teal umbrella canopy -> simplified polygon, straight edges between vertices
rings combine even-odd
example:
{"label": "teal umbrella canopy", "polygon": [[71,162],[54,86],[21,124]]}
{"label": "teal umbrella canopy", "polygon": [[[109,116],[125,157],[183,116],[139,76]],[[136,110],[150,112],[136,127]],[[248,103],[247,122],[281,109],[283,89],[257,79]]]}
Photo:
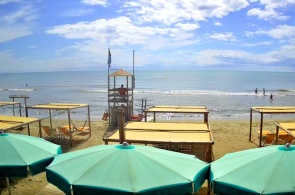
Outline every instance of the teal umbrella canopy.
{"label": "teal umbrella canopy", "polygon": [[228,154],[221,158],[211,163],[210,180],[211,188],[215,194],[237,194],[241,195],[246,194],[280,194],[282,195],[295,194],[295,147],[288,144],[286,146],[282,145],[269,146],[261,148],[257,148]]}
{"label": "teal umbrella canopy", "polygon": [[30,136],[18,134],[4,133],[2,130],[0,133],[0,177],[2,178],[26,177],[29,169],[31,176],[45,171],[45,169],[52,161],[55,156],[62,153],[61,147],[60,146],[47,141],[41,138]]}
{"label": "teal umbrella canopy", "polygon": [[74,195],[85,194],[164,194],[190,194],[199,190],[206,178],[208,178],[210,164],[204,162],[192,155],[185,154],[163,150],[147,146],[132,146],[125,143],[122,145],[102,145],[67,153],[57,156],[54,160],[46,169],[47,180],[62,190],[67,194],[70,194],[72,189]]}

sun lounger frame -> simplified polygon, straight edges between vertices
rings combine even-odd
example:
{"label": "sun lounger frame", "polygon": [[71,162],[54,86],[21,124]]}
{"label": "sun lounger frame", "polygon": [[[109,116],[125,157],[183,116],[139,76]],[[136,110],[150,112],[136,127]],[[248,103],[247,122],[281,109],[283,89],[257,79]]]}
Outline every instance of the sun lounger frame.
{"label": "sun lounger frame", "polygon": [[[74,109],[78,109],[80,108],[87,107],[88,126],[89,128],[89,138],[91,135],[91,130],[90,111],[90,106],[87,104],[69,103],[49,103],[47,104],[40,104],[26,107],[26,113],[28,113],[28,109],[47,109],[49,110],[50,128],[52,128],[52,121],[51,110],[62,110],[67,111],[68,119],[68,125],[70,128],[71,124],[71,118],[70,111]],[[72,135],[70,135],[70,140],[69,140],[71,147],[72,145]]]}
{"label": "sun lounger frame", "polygon": [[252,115],[253,111],[258,112],[260,115],[260,132],[259,143],[259,147],[263,146],[262,145],[262,138],[263,122],[263,118],[264,114],[295,114],[295,106],[263,106],[261,107],[254,107],[250,108],[250,124],[249,137],[249,141],[251,141],[252,133]]}

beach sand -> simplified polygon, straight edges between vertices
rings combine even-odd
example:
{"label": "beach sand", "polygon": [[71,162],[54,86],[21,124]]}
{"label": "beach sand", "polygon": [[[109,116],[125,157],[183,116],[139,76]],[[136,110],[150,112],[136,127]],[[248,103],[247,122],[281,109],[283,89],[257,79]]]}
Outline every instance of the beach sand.
{"label": "beach sand", "polygon": [[[257,132],[259,129],[260,122],[257,120],[253,120],[252,137],[252,142],[248,142],[249,136],[249,130],[250,124],[249,120],[236,120],[232,121],[228,120],[217,120],[213,121],[209,121],[214,139],[213,152],[215,160],[216,160],[228,153],[239,151],[252,148],[258,148],[258,139]],[[104,144],[102,139],[104,134],[108,127],[108,123],[101,120],[91,120],[92,134],[90,138],[88,134],[82,135],[75,135],[73,138],[73,146],[71,147],[69,143],[65,143],[61,144],[63,153],[93,146]],[[46,174],[44,172],[34,176],[28,176],[27,178],[13,179],[11,185],[12,185],[11,190],[13,195],[38,194],[45,186],[49,184],[46,179]],[[273,132],[275,131],[275,122],[291,122],[286,120],[264,119],[264,129]],[[0,194],[7,195],[6,182],[2,177],[0,180]],[[65,119],[53,119],[53,127],[67,125],[67,120]],[[38,123],[30,125],[31,135],[34,136],[38,136]],[[207,194],[207,183],[206,181],[197,194]],[[27,134],[27,130],[26,128],[21,131],[17,130],[11,130],[10,133],[16,133]],[[197,151],[194,151],[197,157],[204,160],[201,150]],[[75,126],[83,126],[84,121],[75,121]],[[49,125],[48,120],[42,121],[42,125]],[[198,150],[197,146],[194,150]]]}

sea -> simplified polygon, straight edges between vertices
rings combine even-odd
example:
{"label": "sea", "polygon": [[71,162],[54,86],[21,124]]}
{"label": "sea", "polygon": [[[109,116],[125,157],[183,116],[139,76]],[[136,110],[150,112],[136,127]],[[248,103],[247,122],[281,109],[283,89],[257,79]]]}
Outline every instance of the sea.
{"label": "sea", "polygon": [[[249,119],[250,113],[250,108],[254,106],[295,106],[295,79],[294,72],[243,71],[193,70],[125,70],[135,75],[134,104],[134,114],[140,114],[142,111],[142,102],[145,102],[145,108],[162,105],[197,106],[206,106],[209,111],[209,119],[221,120],[228,119]],[[108,75],[116,70],[78,71],[56,72],[12,73],[0,74],[0,101],[12,101],[11,96],[27,96],[26,103],[23,98],[18,98],[14,100],[22,104],[22,113],[24,113],[25,104],[28,106],[47,103],[81,103],[90,105],[90,115],[92,119],[101,119],[104,113],[108,108]],[[164,113],[157,117],[165,120],[202,118],[202,115],[175,115],[172,113]],[[29,117],[44,117],[48,116],[48,111],[41,110],[29,109]],[[75,109],[71,114],[72,117],[82,119],[87,117],[86,113],[87,109]],[[19,114],[12,106],[0,107],[0,115],[10,115],[13,113]],[[53,115],[60,118],[66,118],[67,114],[57,111]],[[294,115],[282,115],[274,116],[270,115],[264,117],[289,117],[294,118]],[[259,117],[258,113],[253,113],[254,119]],[[269,99],[271,94],[273,95],[273,100]],[[117,83],[118,87],[124,83]],[[114,81],[110,79],[111,84]],[[254,92],[257,87],[257,93]]]}

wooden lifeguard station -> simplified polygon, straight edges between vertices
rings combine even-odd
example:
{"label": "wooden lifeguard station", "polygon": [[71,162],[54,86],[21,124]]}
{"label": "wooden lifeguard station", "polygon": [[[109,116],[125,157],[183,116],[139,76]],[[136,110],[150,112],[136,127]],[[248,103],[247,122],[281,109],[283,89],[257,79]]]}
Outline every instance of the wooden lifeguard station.
{"label": "wooden lifeguard station", "polygon": [[118,111],[119,109],[123,109],[125,114],[125,121],[129,121],[130,120],[130,116],[133,115],[133,106],[134,98],[133,94],[134,86],[134,75],[122,69],[121,69],[107,75],[109,76],[108,93],[108,103],[109,121],[109,125],[118,126]]}

